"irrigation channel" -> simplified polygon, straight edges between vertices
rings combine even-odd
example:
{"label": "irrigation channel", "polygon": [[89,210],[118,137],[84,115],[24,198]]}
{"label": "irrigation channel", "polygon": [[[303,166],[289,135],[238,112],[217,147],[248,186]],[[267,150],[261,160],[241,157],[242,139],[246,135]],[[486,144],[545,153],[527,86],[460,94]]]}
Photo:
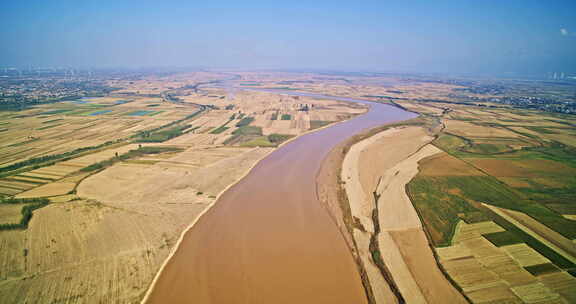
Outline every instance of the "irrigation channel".
{"label": "irrigation channel", "polygon": [[175,253],[162,270],[146,299],[147,303],[292,303],[367,303],[366,298],[355,262],[339,230],[317,198],[316,191],[316,176],[324,159],[332,148],[344,140],[367,129],[385,124],[413,118],[417,115],[392,106],[355,99],[289,91],[266,90],[275,93],[361,103],[371,106],[368,112],[344,122],[306,134],[280,147],[262,160],[242,179],[223,193],[218,200],[185,234]]}

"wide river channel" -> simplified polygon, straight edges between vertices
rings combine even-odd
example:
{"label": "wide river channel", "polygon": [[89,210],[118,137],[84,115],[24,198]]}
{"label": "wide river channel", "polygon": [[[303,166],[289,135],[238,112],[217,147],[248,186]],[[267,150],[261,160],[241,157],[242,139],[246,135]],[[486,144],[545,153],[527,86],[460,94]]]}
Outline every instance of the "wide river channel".
{"label": "wide river channel", "polygon": [[367,302],[358,270],[351,254],[338,228],[316,197],[316,175],[329,151],[344,140],[366,129],[393,122],[415,118],[416,114],[392,106],[354,99],[297,92],[271,91],[283,94],[355,102],[370,105],[370,110],[366,113],[344,122],[302,136],[277,149],[262,160],[241,180],[222,194],[216,203],[191,229],[186,232],[180,245],[159,276],[148,298],[147,303],[193,303],[197,304],[272,303],[328,303],[359,304]]}

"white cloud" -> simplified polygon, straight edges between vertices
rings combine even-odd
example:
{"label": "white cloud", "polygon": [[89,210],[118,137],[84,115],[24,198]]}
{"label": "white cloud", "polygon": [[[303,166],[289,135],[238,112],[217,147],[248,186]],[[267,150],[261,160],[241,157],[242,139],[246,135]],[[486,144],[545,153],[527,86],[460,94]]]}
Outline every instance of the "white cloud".
{"label": "white cloud", "polygon": [[564,36],[568,36],[569,34],[568,30],[564,28],[561,28],[560,31],[561,35]]}

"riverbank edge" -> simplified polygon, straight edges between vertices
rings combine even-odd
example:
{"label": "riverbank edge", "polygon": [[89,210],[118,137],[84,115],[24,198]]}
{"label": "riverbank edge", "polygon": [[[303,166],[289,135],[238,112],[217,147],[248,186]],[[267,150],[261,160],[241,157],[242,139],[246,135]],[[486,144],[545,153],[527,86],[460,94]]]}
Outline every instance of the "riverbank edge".
{"label": "riverbank edge", "polygon": [[[366,130],[347,139],[332,149],[325,158],[316,177],[317,183],[317,196],[319,195],[319,185],[327,183],[332,184],[324,187],[331,188],[337,193],[330,193],[335,199],[324,199],[318,198],[332,219],[342,235],[357,266],[366,294],[368,300],[370,304],[375,304],[372,288],[370,283],[364,266],[361,260],[353,234],[354,221],[351,212],[347,195],[342,185],[341,174],[343,161],[348,151],[354,144],[387,130],[398,127],[415,126],[426,127],[427,125],[422,116],[411,119],[387,124]],[[393,282],[389,274],[387,282]],[[326,179],[321,182],[320,179]]]}
{"label": "riverbank edge", "polygon": [[[344,158],[351,147],[355,144],[387,130],[399,127],[417,126],[429,129],[430,125],[426,120],[426,116],[421,116],[407,120],[387,124],[366,130],[347,139],[332,149],[323,161],[316,178],[317,182],[317,196],[320,194],[319,185],[325,183],[330,183],[330,186],[323,186],[329,189],[331,188],[337,193],[330,193],[336,199],[324,199],[318,198],[327,211],[342,235],[343,236],[357,266],[367,298],[370,304],[376,304],[373,294],[372,286],[369,282],[365,267],[359,255],[359,251],[356,244],[353,234],[354,220],[352,216],[348,199],[341,178],[341,174]],[[390,274],[385,265],[376,265],[383,271],[383,275],[393,291],[398,290]],[[399,303],[403,303],[403,297],[398,293],[394,291]]]}
{"label": "riverbank edge", "polygon": [[[370,111],[370,107],[366,107],[366,111],[356,115],[354,115],[347,119],[329,124],[312,130],[309,130],[297,136],[291,138],[280,144],[272,150],[261,157],[248,168],[245,173],[232,183],[230,184],[218,194],[213,202],[206,207],[194,220],[194,221],[185,228],[180,235],[176,243],[171,250],[169,254],[156,273],[145,294],[140,303],[145,304],[148,300],[156,285],[156,284],[165,268],[171,260],[180,246],[187,233],[193,229],[197,222],[217,204],[221,196],[229,189],[237,184],[248,175],[249,175],[258,164],[272,153],[280,148],[305,135],[325,129],[350,120],[362,115],[364,115]],[[356,103],[345,101],[339,101],[342,102],[358,105]]]}

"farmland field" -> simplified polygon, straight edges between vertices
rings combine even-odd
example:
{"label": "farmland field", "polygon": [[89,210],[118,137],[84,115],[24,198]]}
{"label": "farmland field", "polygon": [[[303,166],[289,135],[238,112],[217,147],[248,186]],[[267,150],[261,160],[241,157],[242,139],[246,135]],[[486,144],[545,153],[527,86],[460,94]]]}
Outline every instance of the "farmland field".
{"label": "farmland field", "polygon": [[31,106],[18,110],[0,112],[0,195],[3,202],[21,202],[0,204],[0,298],[10,303],[40,298],[42,303],[76,302],[99,303],[140,303],[156,274],[176,245],[180,235],[218,200],[223,191],[243,177],[262,159],[284,143],[306,133],[350,119],[367,111],[367,106],[324,98],[283,94],[263,89],[278,89],[375,101],[417,112],[421,117],[389,126],[383,126],[346,140],[331,152],[317,179],[317,194],[351,248],[369,303],[427,302],[432,303],[576,303],[575,263],[576,215],[576,147],[573,115],[553,114],[486,103],[463,103],[452,95],[461,85],[373,75],[350,76],[284,72],[238,72],[226,73],[199,71],[109,78],[106,83],[115,89],[111,93]]}
{"label": "farmland field", "polygon": [[[432,114],[445,125],[433,143],[446,153],[420,161],[421,171],[409,184],[407,189],[438,255],[440,264],[446,273],[473,303],[549,303],[553,301],[573,302],[576,288],[576,280],[573,276],[576,258],[576,223],[569,216],[576,213],[573,207],[576,190],[576,147],[570,139],[574,130],[565,126],[574,122],[570,116],[553,117],[545,113],[516,110],[515,116],[504,110],[475,108],[468,106],[439,104],[447,109],[443,114]],[[550,277],[563,277],[562,283],[555,283]],[[406,101],[403,106],[415,107]],[[426,107],[426,103],[419,103],[418,107]]]}
{"label": "farmland field", "polygon": [[[101,302],[132,303],[140,301],[159,268],[174,247],[178,238],[188,225],[213,204],[221,192],[244,175],[258,161],[284,142],[319,126],[311,121],[322,121],[321,126],[337,122],[365,112],[366,108],[338,101],[305,97],[289,97],[272,93],[248,91],[236,92],[234,98],[229,98],[224,90],[218,88],[188,89],[198,83],[212,80],[222,75],[199,72],[161,78],[153,76],[135,81],[110,80],[111,85],[121,88],[108,96],[90,97],[35,106],[18,111],[0,112],[0,194],[2,202],[13,199],[30,200],[20,204],[0,204],[0,302],[16,303],[33,298],[41,299],[41,303],[76,302],[96,303]],[[272,113],[277,113],[277,120],[271,120]],[[165,94],[174,94],[175,99],[167,98]],[[25,217],[25,225],[20,224]]]}

